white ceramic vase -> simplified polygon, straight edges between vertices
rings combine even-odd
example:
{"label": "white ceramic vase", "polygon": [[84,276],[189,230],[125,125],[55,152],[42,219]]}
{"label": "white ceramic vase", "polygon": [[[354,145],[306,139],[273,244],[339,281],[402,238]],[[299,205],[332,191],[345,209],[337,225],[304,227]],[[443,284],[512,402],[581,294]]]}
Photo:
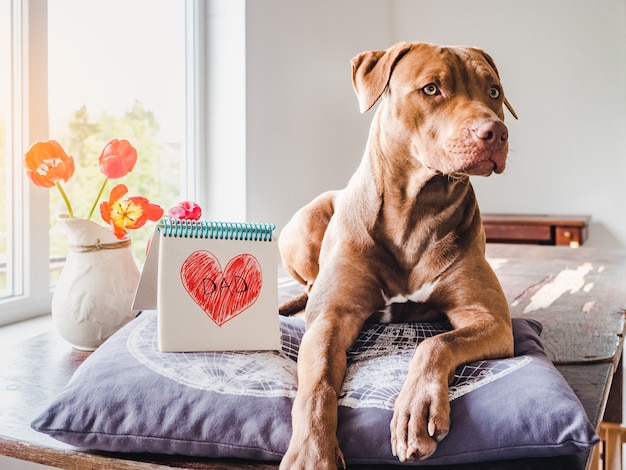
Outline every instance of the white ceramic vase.
{"label": "white ceramic vase", "polygon": [[88,220],[61,215],[57,219],[66,233],[68,241],[68,253],[65,265],[61,273],[53,293],[52,302],[52,315],[54,324],[60,335],[76,349],[85,350],[94,350],[110,336],[136,315],[130,308],[139,279],[139,271],[130,251],[130,240],[118,240],[110,229]]}

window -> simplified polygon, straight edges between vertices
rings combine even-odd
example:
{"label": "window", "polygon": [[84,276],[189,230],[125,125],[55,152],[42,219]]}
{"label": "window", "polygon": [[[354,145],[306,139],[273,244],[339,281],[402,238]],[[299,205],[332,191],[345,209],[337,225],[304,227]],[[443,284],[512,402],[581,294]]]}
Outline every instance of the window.
{"label": "window", "polygon": [[8,258],[12,242],[12,236],[7,232],[11,227],[8,220],[12,215],[13,204],[10,198],[12,194],[8,190],[13,177],[9,164],[8,156],[10,152],[12,138],[8,124],[11,116],[11,90],[9,85],[11,81],[11,4],[3,1],[0,5],[0,84],[3,84],[0,88],[0,166],[3,170],[0,185],[0,298],[9,296],[17,292],[14,277],[13,260]]}
{"label": "window", "polygon": [[[139,152],[137,168],[122,181],[129,187],[129,195],[142,195],[166,208],[181,200],[185,174],[184,141],[185,119],[185,3],[174,0],[107,0],[48,0],[48,65],[50,136],[59,141],[70,155],[74,156],[77,167],[75,174],[66,187],[76,216],[86,218],[100,187],[102,176],[97,167],[97,156],[106,142],[113,138],[127,138]],[[55,219],[58,214],[66,212],[65,206],[57,191],[52,191],[50,197],[50,259],[53,284],[65,257],[67,242]],[[131,233],[136,260],[141,262],[153,225]],[[100,222],[100,216],[97,210],[91,219]],[[104,196],[116,183],[110,181]]]}
{"label": "window", "polygon": [[[45,3],[40,0],[18,1],[1,2],[0,11],[0,148],[0,209],[2,213],[0,229],[0,323],[8,323],[24,317],[49,310],[50,298],[47,275],[47,193],[25,184],[21,168],[21,155],[26,141],[47,138],[47,110],[32,112],[36,102],[46,104],[45,93],[45,54],[38,39],[45,33]],[[27,31],[32,33],[33,37],[28,37]],[[33,8],[27,16],[28,7]]]}
{"label": "window", "polygon": [[[107,0],[13,0],[0,3],[0,239],[0,324],[50,311],[50,293],[66,256],[66,239],[56,223],[57,215],[66,211],[57,190],[36,188],[24,177],[21,162],[22,155],[35,141],[53,139],[59,141],[66,151],[75,158],[76,172],[65,188],[72,202],[76,217],[86,217],[102,182],[97,166],[97,157],[102,147],[111,138],[127,139],[136,147],[139,157],[135,170],[122,181],[129,187],[129,195],[142,195],[166,208],[183,199],[193,199],[193,184],[188,184],[200,149],[187,147],[186,142],[195,137],[188,132],[194,128],[186,103],[194,103],[194,81],[188,51],[195,48],[201,37],[197,12],[203,0]],[[154,228],[152,224],[131,234],[136,261],[141,265],[147,240]],[[108,183],[102,201],[114,185],[114,181]],[[97,210],[91,220],[102,223]]]}

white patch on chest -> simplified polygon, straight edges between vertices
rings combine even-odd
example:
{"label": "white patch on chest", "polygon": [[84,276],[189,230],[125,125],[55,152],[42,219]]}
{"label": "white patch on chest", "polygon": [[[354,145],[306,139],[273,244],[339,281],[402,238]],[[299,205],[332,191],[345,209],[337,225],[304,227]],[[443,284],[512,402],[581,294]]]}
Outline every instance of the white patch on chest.
{"label": "white patch on chest", "polygon": [[437,278],[434,282],[428,282],[419,287],[416,291],[408,295],[403,295],[399,294],[389,298],[385,297],[385,307],[382,311],[383,314],[380,320],[381,323],[389,323],[392,319],[392,310],[391,306],[394,304],[411,302],[418,303],[426,302],[432,294],[435,288],[441,279]]}

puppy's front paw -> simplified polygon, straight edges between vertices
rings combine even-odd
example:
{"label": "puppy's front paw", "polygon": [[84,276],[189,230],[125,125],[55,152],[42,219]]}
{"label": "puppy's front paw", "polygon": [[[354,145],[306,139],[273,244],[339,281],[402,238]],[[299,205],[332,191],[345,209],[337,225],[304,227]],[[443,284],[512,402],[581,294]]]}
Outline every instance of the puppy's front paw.
{"label": "puppy's front paw", "polygon": [[427,383],[423,380],[409,381],[407,380],[395,403],[394,414],[390,425],[391,435],[391,442],[393,455],[398,457],[401,462],[410,462],[427,458],[435,452],[437,445],[449,432],[450,420],[450,407],[448,395],[448,388],[446,383]]}
{"label": "puppy's front paw", "polygon": [[316,443],[313,439],[309,439],[297,444],[292,440],[280,464],[279,470],[344,470],[346,467],[343,455],[335,438],[322,443]]}

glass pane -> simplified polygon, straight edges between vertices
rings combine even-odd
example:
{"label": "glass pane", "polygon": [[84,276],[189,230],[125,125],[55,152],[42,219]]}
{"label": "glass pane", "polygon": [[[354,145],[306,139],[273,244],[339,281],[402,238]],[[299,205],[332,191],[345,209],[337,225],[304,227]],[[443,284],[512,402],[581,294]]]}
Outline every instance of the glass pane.
{"label": "glass pane", "polygon": [[8,254],[13,250],[9,249],[11,226],[10,196],[11,192],[11,178],[12,172],[9,160],[11,137],[10,133],[11,97],[11,2],[0,2],[0,298],[6,297],[13,294],[13,289],[11,280],[12,264]]}
{"label": "glass pane", "polygon": [[[112,187],[123,182],[129,189],[127,196],[143,196],[166,209],[182,199],[185,170],[184,136],[185,110],[185,57],[184,2],[178,0],[48,0],[49,33],[49,98],[50,138],[59,141],[69,155],[75,157],[76,173],[65,186],[76,216],[86,218],[105,178],[98,170],[97,158],[106,142],[112,139],[128,139],[138,152],[137,164],[132,173],[119,180],[109,181],[99,202],[106,200]],[[56,190],[51,192],[50,221],[51,284],[54,284],[66,253],[66,238],[54,220],[58,214],[67,212],[64,203]],[[154,228],[154,222],[130,233],[137,262],[143,264],[146,243]],[[91,220],[104,225],[97,207]]]}

